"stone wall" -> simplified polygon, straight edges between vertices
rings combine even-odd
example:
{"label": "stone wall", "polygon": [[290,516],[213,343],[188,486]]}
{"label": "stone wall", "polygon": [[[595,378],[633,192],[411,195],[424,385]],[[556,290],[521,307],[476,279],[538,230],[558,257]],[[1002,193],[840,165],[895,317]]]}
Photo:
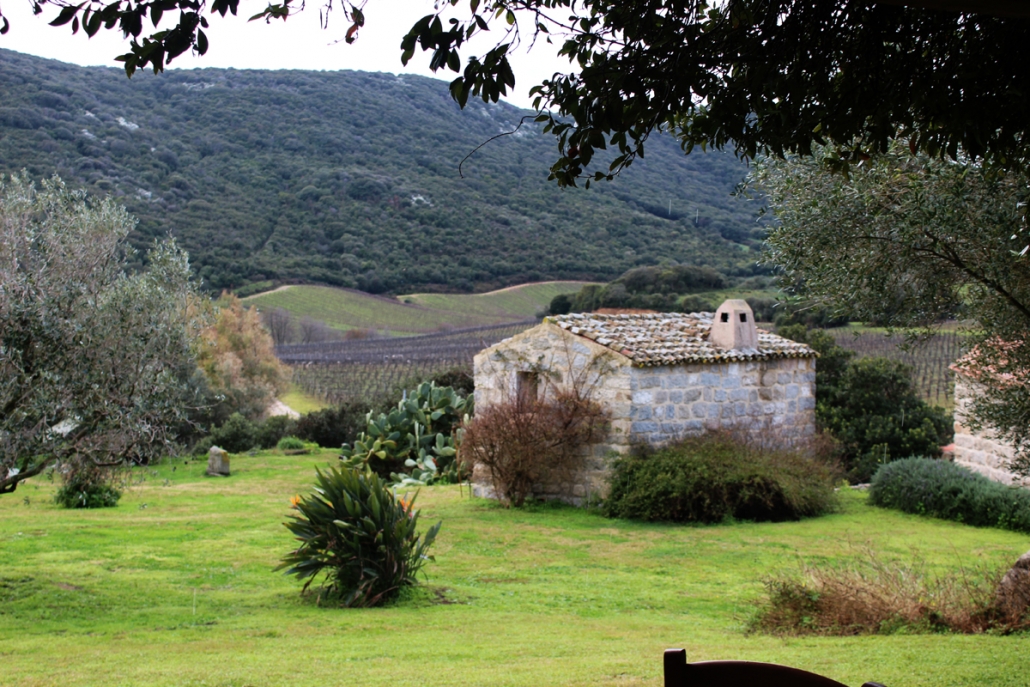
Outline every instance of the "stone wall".
{"label": "stone wall", "polygon": [[[571,483],[540,485],[536,494],[543,498],[557,498],[578,504],[594,495],[604,497],[610,456],[627,453],[633,444],[644,443],[656,446],[714,429],[737,431],[767,447],[791,446],[815,434],[815,359],[779,359],[744,363],[692,364],[658,367],[633,367],[629,359],[600,345],[546,323],[482,351],[474,360],[477,409],[515,397],[519,372],[536,370],[550,376],[540,391],[575,382],[591,388],[591,397],[611,411],[611,430],[606,440],[585,450],[582,468]],[[474,494],[492,497],[488,476],[479,467],[473,473]]]}
{"label": "stone wall", "polygon": [[[569,483],[539,484],[534,491],[539,498],[564,500],[579,505],[594,495],[603,495],[606,488],[607,461],[612,453],[625,453],[629,448],[631,397],[629,372],[631,363],[629,359],[589,340],[569,334],[557,326],[546,323],[511,338],[483,351],[474,358],[476,407],[482,408],[511,399],[518,393],[518,373],[537,371],[544,378],[539,387],[540,393],[545,395],[557,388],[566,388],[573,383],[587,389],[590,397],[601,404],[611,412],[611,429],[606,442],[584,448],[582,468]],[[480,465],[473,472],[473,494],[483,497],[493,497],[489,477]]]}
{"label": "stone wall", "polygon": [[1014,453],[1013,445],[999,439],[990,429],[975,432],[964,424],[974,395],[978,393],[976,383],[968,379],[961,374],[956,374],[955,381],[954,440],[952,454],[952,458],[955,463],[1002,483],[1030,486],[1030,480],[1021,479],[1006,468]]}
{"label": "stone wall", "polygon": [[815,434],[815,358],[792,358],[740,363],[700,364],[630,369],[631,407],[629,441],[661,445],[680,437],[701,434],[704,430],[723,429],[740,432],[764,446],[779,448],[794,445]]}

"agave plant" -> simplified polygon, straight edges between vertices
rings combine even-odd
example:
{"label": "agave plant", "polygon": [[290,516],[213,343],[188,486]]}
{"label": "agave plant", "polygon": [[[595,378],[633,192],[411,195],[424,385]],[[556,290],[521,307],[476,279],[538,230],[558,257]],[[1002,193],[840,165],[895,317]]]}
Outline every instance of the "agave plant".
{"label": "agave plant", "polygon": [[341,466],[318,472],[314,492],[305,497],[295,496],[291,504],[296,511],[284,525],[296,536],[301,546],[286,555],[276,569],[304,580],[304,591],[322,575],[325,582],[319,593],[319,601],[333,599],[348,607],[376,606],[395,596],[403,587],[417,584],[416,575],[427,560],[434,560],[427,553],[441,526],[439,522],[428,530],[423,537],[417,534],[419,512],[414,509],[414,497],[409,501],[397,497],[380,477],[368,470]]}

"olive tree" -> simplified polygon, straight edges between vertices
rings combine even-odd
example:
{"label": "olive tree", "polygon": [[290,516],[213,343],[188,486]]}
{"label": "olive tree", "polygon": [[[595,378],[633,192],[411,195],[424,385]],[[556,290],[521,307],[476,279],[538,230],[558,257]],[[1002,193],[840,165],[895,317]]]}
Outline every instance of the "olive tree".
{"label": "olive tree", "polygon": [[985,393],[973,403],[974,425],[989,425],[1019,448],[1014,468],[1030,475],[1030,303],[1030,250],[1027,246],[1026,215],[1030,184],[1024,174],[990,169],[961,158],[954,161],[913,154],[909,148],[894,143],[884,155],[869,159],[844,174],[830,172],[824,162],[830,152],[817,148],[813,158],[762,159],[749,183],[765,193],[778,222],[768,237],[765,260],[780,268],[781,285],[793,293],[831,306],[858,319],[926,333],[943,320],[960,312],[970,323],[969,340],[978,352],[976,368]]}
{"label": "olive tree", "polygon": [[199,329],[187,255],[171,241],[158,244],[147,254],[147,270],[130,273],[126,265],[133,252],[126,239],[135,222],[115,201],[89,198],[81,191],[71,191],[56,177],[35,186],[23,174],[0,179],[0,494],[14,491],[20,482],[60,462],[71,471],[105,468],[147,458],[167,449],[191,402],[190,379],[196,369],[192,349]]}

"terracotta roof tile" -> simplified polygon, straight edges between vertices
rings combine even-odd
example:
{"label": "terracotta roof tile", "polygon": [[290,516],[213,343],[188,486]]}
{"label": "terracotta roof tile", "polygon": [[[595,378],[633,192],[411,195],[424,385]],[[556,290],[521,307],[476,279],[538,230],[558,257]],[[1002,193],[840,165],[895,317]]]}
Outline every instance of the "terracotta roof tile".
{"label": "terracotta roof tile", "polygon": [[800,358],[817,357],[817,353],[807,346],[758,329],[758,348],[726,350],[708,343],[708,333],[712,323],[713,313],[671,313],[610,315],[589,313],[546,317],[545,321],[556,325],[574,334],[582,336],[629,357],[635,366],[643,367],[689,363],[713,363],[755,361],[785,358]]}

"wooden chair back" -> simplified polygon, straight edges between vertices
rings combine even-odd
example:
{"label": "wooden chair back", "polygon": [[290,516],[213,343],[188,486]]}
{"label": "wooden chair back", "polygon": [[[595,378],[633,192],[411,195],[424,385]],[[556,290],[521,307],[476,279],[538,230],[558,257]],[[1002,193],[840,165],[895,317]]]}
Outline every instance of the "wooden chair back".
{"label": "wooden chair back", "polygon": [[[665,687],[847,687],[841,683],[814,673],[781,665],[746,661],[711,661],[687,663],[685,649],[668,649],[664,656]],[[885,687],[877,683],[868,681],[862,687]]]}

